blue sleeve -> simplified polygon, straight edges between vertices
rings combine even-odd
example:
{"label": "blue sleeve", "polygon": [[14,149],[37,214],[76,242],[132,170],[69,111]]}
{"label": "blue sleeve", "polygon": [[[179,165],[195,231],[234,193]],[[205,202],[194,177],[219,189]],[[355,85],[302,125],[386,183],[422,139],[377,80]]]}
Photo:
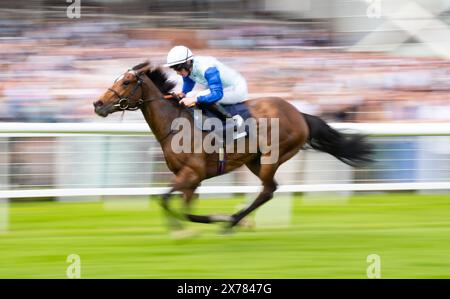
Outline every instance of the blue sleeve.
{"label": "blue sleeve", "polygon": [[186,94],[191,91],[194,87],[195,83],[191,78],[187,77],[183,77],[183,84],[182,91],[185,95]]}
{"label": "blue sleeve", "polygon": [[211,67],[206,70],[205,75],[205,79],[207,80],[209,89],[210,90],[210,94],[202,96],[197,97],[197,102],[201,104],[211,104],[220,100],[223,96],[223,90],[222,83],[218,69],[215,67]]}

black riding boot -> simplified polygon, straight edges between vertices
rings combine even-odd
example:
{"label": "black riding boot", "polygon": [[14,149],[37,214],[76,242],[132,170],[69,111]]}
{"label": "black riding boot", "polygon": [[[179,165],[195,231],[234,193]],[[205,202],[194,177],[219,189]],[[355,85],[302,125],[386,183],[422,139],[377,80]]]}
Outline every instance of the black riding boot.
{"label": "black riding boot", "polygon": [[232,118],[232,115],[225,110],[220,104],[215,103],[207,106],[207,109],[214,113],[217,116],[223,121],[226,121],[227,118]]}
{"label": "black riding boot", "polygon": [[[207,109],[208,109],[221,119],[221,120],[225,122],[225,127],[224,125],[223,132],[224,136],[228,136],[227,132],[231,132],[234,136],[233,139],[239,138],[247,135],[246,134],[245,132],[238,133],[234,131],[241,125],[236,123],[236,121],[233,116],[224,109],[220,104],[215,103],[211,105],[208,105]],[[233,119],[233,121],[227,121],[227,119]],[[239,134],[237,135],[235,137],[235,134]]]}

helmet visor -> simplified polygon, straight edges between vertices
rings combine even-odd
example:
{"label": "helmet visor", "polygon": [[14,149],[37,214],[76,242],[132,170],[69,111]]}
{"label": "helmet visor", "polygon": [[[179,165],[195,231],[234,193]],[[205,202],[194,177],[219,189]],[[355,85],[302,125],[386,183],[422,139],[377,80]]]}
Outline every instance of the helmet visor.
{"label": "helmet visor", "polygon": [[186,71],[189,67],[189,64],[185,62],[186,63],[175,64],[177,65],[170,66],[170,68],[176,71],[181,71],[182,69],[186,69]]}

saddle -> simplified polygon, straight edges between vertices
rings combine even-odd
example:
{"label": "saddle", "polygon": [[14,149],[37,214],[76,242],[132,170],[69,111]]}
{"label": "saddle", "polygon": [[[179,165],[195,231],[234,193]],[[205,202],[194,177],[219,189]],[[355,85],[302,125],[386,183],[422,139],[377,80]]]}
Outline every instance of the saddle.
{"label": "saddle", "polygon": [[[227,145],[231,144],[235,140],[246,136],[250,136],[250,127],[245,124],[245,121],[251,118],[252,116],[245,102],[228,105],[220,105],[233,118],[227,118],[224,120],[217,117],[217,115],[206,107],[198,104],[196,108],[190,107],[185,108],[192,116],[194,121],[194,125],[200,130],[204,132],[213,132],[219,140],[220,145],[219,150],[217,164],[217,172],[219,175],[225,173],[226,156],[225,152]],[[220,121],[222,125],[222,132],[213,126],[204,126],[205,122],[211,118],[215,118],[215,122]],[[231,120],[236,116],[240,116],[242,119],[242,123],[237,129],[235,122]],[[167,99],[173,99],[180,101],[181,99],[174,93],[163,96]],[[228,138],[228,137],[232,131],[232,139]]]}
{"label": "saddle", "polygon": [[[233,140],[241,138],[249,135],[249,128],[244,125],[244,122],[252,116],[245,102],[241,102],[241,103],[225,105],[220,105],[232,116],[240,116],[242,119],[242,125],[237,129],[233,119],[222,120],[213,112],[212,112],[204,106],[200,105],[197,105],[197,109],[195,108],[187,108],[190,109],[194,119],[195,126],[202,131],[207,132],[215,132],[221,134],[222,136],[226,136],[227,131],[232,130],[233,134]],[[218,132],[214,129],[211,129],[210,126],[205,126],[205,122],[210,118],[214,118],[221,122],[223,130],[223,132]]]}
{"label": "saddle", "polygon": [[[226,134],[228,130],[233,130],[233,140],[250,135],[249,134],[249,128],[243,124],[237,131],[236,128],[233,124],[230,128],[231,120],[222,120],[218,118],[216,114],[210,111],[207,107],[200,104],[195,107],[188,107],[186,108],[193,117],[195,126],[200,130],[204,132],[218,132],[214,129],[210,129],[204,125],[206,121],[210,118],[215,118],[222,122],[223,134],[219,137],[227,136]],[[232,116],[240,116],[243,122],[252,117],[252,116],[245,102],[235,103],[237,104],[220,105]],[[173,99],[180,102],[181,98],[175,93],[171,93],[164,96],[164,98],[169,99]]]}

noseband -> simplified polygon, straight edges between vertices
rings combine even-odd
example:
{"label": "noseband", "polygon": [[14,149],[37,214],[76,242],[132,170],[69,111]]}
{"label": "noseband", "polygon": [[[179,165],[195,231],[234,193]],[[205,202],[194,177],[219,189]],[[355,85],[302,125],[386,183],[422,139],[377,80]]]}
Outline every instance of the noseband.
{"label": "noseband", "polygon": [[130,98],[132,98],[138,89],[143,87],[142,86],[143,81],[142,79],[139,75],[135,74],[137,78],[137,80],[136,84],[133,89],[129,95],[125,97],[120,95],[118,92],[111,88],[108,88],[108,90],[114,93],[119,99],[117,103],[112,106],[116,107],[120,108],[119,109],[124,111],[127,110],[134,111],[140,108],[141,106],[144,102],[144,100],[140,99],[135,102],[133,107],[130,107]]}

